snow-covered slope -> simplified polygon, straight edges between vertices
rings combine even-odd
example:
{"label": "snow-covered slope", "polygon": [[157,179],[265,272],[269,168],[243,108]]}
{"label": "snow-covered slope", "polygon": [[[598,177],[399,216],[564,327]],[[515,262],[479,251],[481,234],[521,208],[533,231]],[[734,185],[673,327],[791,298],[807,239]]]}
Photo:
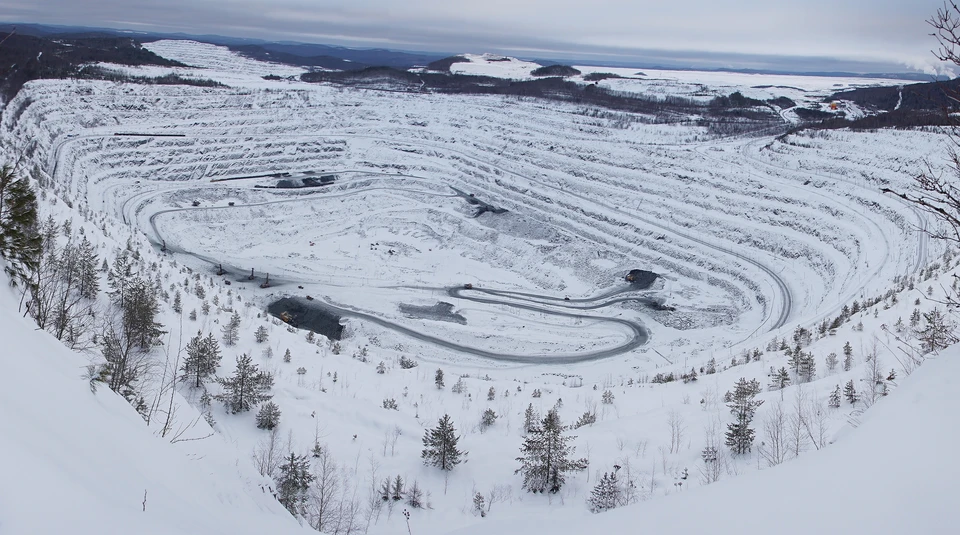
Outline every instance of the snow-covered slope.
{"label": "snow-covered slope", "polygon": [[530,72],[542,66],[536,63],[525,61],[515,58],[493,54],[465,54],[461,56],[469,61],[465,62],[455,63],[450,66],[450,72],[458,74],[478,75],[521,80],[534,78]]}
{"label": "snow-covered slope", "polygon": [[302,528],[270,494],[259,487],[255,471],[228,450],[219,435],[207,440],[206,455],[187,455],[197,446],[171,443],[150,433],[138,413],[121,397],[104,387],[93,393],[84,377],[87,358],[72,352],[17,313],[18,304],[5,275],[0,275],[0,336],[4,348],[0,355],[6,379],[0,398],[0,533],[13,535],[134,533],[142,535],[191,534],[302,533]]}
{"label": "snow-covered slope", "polygon": [[[0,133],[6,147],[33,140],[32,159],[44,188],[43,212],[92,238],[108,264],[130,242],[163,295],[162,319],[171,336],[149,356],[159,364],[199,331],[219,338],[234,311],[239,315],[240,340],[224,349],[218,376],[230,376],[235,358],[244,352],[274,377],[273,399],[283,414],[277,433],[295,454],[322,448],[330,462],[343,519],[372,535],[408,533],[401,502],[381,500],[381,482],[398,476],[423,490],[428,508],[410,509],[413,534],[433,535],[473,526],[477,533],[539,531],[544,517],[557,517],[568,532],[626,531],[647,515],[658,519],[729,507],[718,523],[743,510],[755,494],[796,503],[789,485],[803,472],[831,474],[822,487],[837,485],[845,470],[873,487],[885,461],[870,454],[899,425],[894,407],[923,411],[908,386],[934,376],[913,372],[922,314],[937,306],[958,267],[955,254],[917,234],[916,227],[935,223],[880,192],[880,187],[908,188],[917,169],[943,152],[943,134],[922,129],[873,132],[805,132],[781,137],[723,138],[696,124],[662,124],[651,117],[533,99],[396,93],[264,80],[238,62],[237,84],[222,75],[236,58],[224,57],[225,66],[202,70],[231,88],[152,86],[69,80],[34,81],[9,105]],[[5,357],[18,381],[0,396],[0,425],[25,432],[0,438],[2,467],[1,532],[21,533],[45,506],[69,501],[76,525],[107,517],[106,531],[282,532],[266,524],[296,525],[261,487],[270,478],[253,474],[251,457],[271,435],[254,424],[254,412],[233,415],[219,403],[209,407],[214,437],[168,446],[113,392],[90,393],[81,377],[88,359],[71,354],[17,316],[12,296],[0,302],[4,339],[44,358]],[[816,376],[758,394],[757,443],[766,440],[763,426],[777,407],[821,418],[816,434],[779,459],[800,467],[770,469],[762,454],[731,455],[720,445],[724,472],[701,478],[703,448],[719,444],[731,416],[721,397],[742,377],[767,383],[770,370],[788,365],[787,345],[799,344],[817,360]],[[589,470],[571,476],[557,495],[529,494],[515,473],[526,408],[544,414],[554,407],[569,425],[590,413],[597,420],[573,430],[578,455],[590,458]],[[264,305],[289,294],[349,307],[346,338],[335,343],[264,314]],[[614,464],[636,485],[630,500],[665,504],[666,513],[651,512],[654,505],[588,517],[585,497]],[[422,436],[445,413],[452,417],[469,456],[448,475],[421,462]],[[869,405],[864,400],[827,406],[831,392],[848,382],[863,391],[871,355],[903,377],[881,382],[888,393],[858,430],[849,427]],[[274,172],[337,174],[334,185],[302,190],[275,189]],[[633,267],[653,268],[665,278],[649,290],[630,290],[622,276]],[[179,384],[175,403],[183,422],[198,416],[200,390]],[[643,347],[623,347],[623,318],[639,320],[653,334]],[[620,355],[578,364],[548,360],[552,355],[582,354],[620,346]],[[497,361],[450,347],[449,343],[532,358],[525,364]],[[57,495],[40,500],[19,492],[38,472]],[[480,215],[450,185],[511,211]],[[647,310],[619,298],[664,296],[673,311]],[[453,308],[450,318],[407,313],[442,301]],[[171,50],[198,64],[204,51],[185,43]],[[250,268],[273,275],[267,289],[247,279]],[[477,492],[491,498],[485,519],[472,506]],[[480,416],[488,407],[499,415],[493,427],[480,428]],[[919,426],[908,439],[942,440]],[[663,380],[700,369],[697,382]],[[52,516],[38,533],[66,531]],[[915,469],[903,482],[942,477]],[[849,363],[828,365],[849,344]],[[810,341],[793,339],[799,325],[810,330]],[[941,450],[926,449],[932,462],[946,463]],[[687,532],[657,521],[656,531]],[[438,367],[446,373],[446,386],[434,382]],[[836,532],[826,516],[819,532]],[[208,514],[213,530],[194,519]],[[118,467],[102,477],[100,466]]]}
{"label": "snow-covered slope", "polygon": [[461,535],[497,533],[550,533],[554,535],[577,535],[585,533],[716,533],[806,535],[813,533],[882,534],[957,534],[956,509],[960,494],[955,483],[960,477],[960,465],[954,449],[960,438],[955,416],[960,409],[960,348],[954,346],[904,380],[894,396],[884,399],[866,414],[861,425],[842,434],[832,446],[777,467],[673,494],[667,498],[594,515],[583,509],[558,511],[554,514],[504,515],[454,533]]}

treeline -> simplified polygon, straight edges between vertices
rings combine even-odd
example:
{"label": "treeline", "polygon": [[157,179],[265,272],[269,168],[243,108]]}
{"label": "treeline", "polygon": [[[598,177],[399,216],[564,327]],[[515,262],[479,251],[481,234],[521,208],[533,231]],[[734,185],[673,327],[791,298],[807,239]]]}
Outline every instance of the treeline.
{"label": "treeline", "polygon": [[97,66],[88,66],[81,68],[74,77],[82,79],[96,79],[109,81],[150,85],[189,85],[203,87],[226,87],[221,83],[211,79],[189,78],[172,73],[155,77],[130,75],[114,70]]}
{"label": "treeline", "polygon": [[955,80],[913,84],[902,86],[895,86],[860,88],[836,93],[831,96],[831,100],[844,100],[851,101],[862,107],[891,112],[898,110],[919,110],[934,111],[946,108],[956,109],[958,91],[960,91],[960,80]]}
{"label": "treeline", "polygon": [[821,121],[822,122],[806,126],[821,129],[833,129],[848,128],[854,130],[874,130],[882,128],[912,128],[926,126],[953,126],[957,125],[957,120],[946,112],[939,110],[911,110],[904,109],[886,113],[881,113],[852,120],[837,117]]}

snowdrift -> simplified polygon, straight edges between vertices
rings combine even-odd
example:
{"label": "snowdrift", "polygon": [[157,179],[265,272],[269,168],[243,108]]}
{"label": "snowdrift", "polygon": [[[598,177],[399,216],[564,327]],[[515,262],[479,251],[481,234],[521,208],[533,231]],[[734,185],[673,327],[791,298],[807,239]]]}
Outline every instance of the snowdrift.
{"label": "snowdrift", "polygon": [[301,533],[302,528],[265,489],[261,489],[249,463],[235,465],[219,435],[207,439],[211,456],[188,456],[185,444],[173,444],[152,434],[132,407],[124,399],[103,386],[93,394],[83,376],[88,359],[69,350],[17,313],[17,299],[8,288],[8,277],[0,275],[0,335],[5,343],[1,359],[9,380],[0,393],[0,534],[106,534],[135,533],[144,535],[183,534]]}
{"label": "snowdrift", "polygon": [[812,452],[775,468],[751,473],[649,502],[594,515],[580,508],[562,508],[547,518],[542,514],[496,518],[454,533],[461,535],[497,533],[550,533],[556,535],[592,533],[702,533],[735,531],[742,535],[759,534],[802,535],[813,533],[927,534],[956,533],[955,512],[960,493],[954,483],[960,476],[960,463],[953,448],[960,438],[954,416],[960,409],[960,347],[954,347],[927,363],[904,380],[896,392],[865,413],[863,424],[842,433],[834,444],[818,452]]}

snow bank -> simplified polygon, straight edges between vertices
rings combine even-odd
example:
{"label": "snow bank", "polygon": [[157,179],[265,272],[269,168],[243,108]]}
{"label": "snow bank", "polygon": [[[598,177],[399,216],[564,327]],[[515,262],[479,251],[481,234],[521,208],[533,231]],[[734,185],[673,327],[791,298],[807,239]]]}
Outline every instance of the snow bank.
{"label": "snow bank", "polygon": [[[8,278],[0,275],[0,332],[5,348],[1,357],[7,380],[0,396],[0,534],[135,533],[144,535],[186,533],[222,534],[302,532],[297,523],[270,494],[251,481],[241,481],[252,468],[218,463],[218,456],[189,458],[183,444],[175,445],[151,434],[138,414],[124,399],[102,386],[94,395],[83,377],[86,358],[63,347],[59,342],[17,314],[17,299],[8,288]],[[218,435],[207,440],[227,450]]]}
{"label": "snow bank", "polygon": [[812,533],[869,533],[873,534],[956,533],[954,520],[959,492],[955,483],[960,476],[960,462],[956,461],[955,446],[960,440],[960,429],[953,419],[960,407],[960,347],[953,347],[902,381],[900,389],[867,412],[861,426],[842,435],[835,444],[772,469],[747,474],[650,502],[593,516],[582,507],[559,510],[548,518],[541,514],[497,518],[454,533],[459,535],[497,533],[550,533],[555,535],[593,533],[624,533],[641,531],[655,533],[707,533],[728,528],[742,535],[756,534],[805,535]]}

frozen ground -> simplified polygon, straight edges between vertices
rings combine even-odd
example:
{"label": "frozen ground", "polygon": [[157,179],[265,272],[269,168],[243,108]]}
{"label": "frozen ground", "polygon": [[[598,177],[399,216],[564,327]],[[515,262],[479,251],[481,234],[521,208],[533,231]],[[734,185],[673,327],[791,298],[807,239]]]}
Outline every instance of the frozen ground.
{"label": "frozen ground", "polygon": [[[295,451],[305,452],[318,440],[332,453],[347,499],[365,500],[383,477],[399,475],[426,488],[433,509],[413,512],[414,533],[439,533],[521,515],[585,514],[584,499],[601,474],[619,464],[636,483],[637,499],[652,500],[713,482],[700,476],[702,447],[717,441],[730,417],[721,397],[741,376],[766,382],[770,368],[786,366],[787,357],[771,340],[791,339],[797,325],[812,329],[857,299],[882,298],[806,348],[818,358],[813,382],[763,394],[758,423],[779,403],[824,416],[820,440],[797,442],[795,464],[715,486],[761,488],[779,472],[801,473],[806,458],[819,467],[861,462],[865,445],[840,446],[876,421],[863,403],[827,409],[824,401],[837,385],[854,380],[860,389],[871,353],[907,380],[944,390],[926,374],[908,377],[920,355],[904,360],[899,340],[917,344],[904,324],[915,310],[929,311],[951,282],[956,260],[916,231],[932,223],[878,191],[881,186],[905,188],[925,159],[939,165],[945,139],[935,132],[909,131],[803,133],[780,138],[717,139],[695,126],[652,124],[649,118],[526,99],[397,94],[261,79],[274,65],[244,66],[248,60],[167,42],[173,60],[219,58],[197,77],[229,80],[230,88],[159,87],[76,81],[34,81],[5,109],[1,135],[14,150],[26,149],[49,184],[44,209],[97,235],[102,255],[113,254],[131,240],[167,290],[183,293],[183,316],[164,308],[170,343],[199,331],[217,334],[234,309],[242,315],[241,343],[226,350],[221,376],[232,372],[232,359],[244,351],[277,377],[273,397],[283,412],[280,430]],[[542,414],[555,405],[567,424],[593,410],[599,421],[576,430],[578,454],[590,458],[591,470],[573,477],[558,496],[527,495],[514,474],[524,411],[530,403]],[[265,304],[282,295],[307,295],[351,313],[342,343],[309,342],[305,334],[263,314]],[[444,413],[451,414],[470,455],[448,478],[419,463],[420,437]],[[213,440],[241,462],[267,437],[248,414],[232,416],[216,406],[212,440],[183,445],[183,455],[201,455]],[[314,189],[269,189],[278,179],[261,175],[307,171],[337,174],[336,184]],[[403,516],[391,506],[365,517],[370,533],[406,533]],[[713,359],[719,371],[692,383],[653,384],[653,376],[699,369]],[[723,480],[769,466],[757,455],[724,458]],[[405,313],[401,305],[432,306],[449,301],[464,323]],[[823,359],[849,341],[854,349],[850,371],[827,370]],[[622,277],[634,267],[663,275],[649,290],[631,289]],[[480,215],[451,186],[509,211]],[[486,519],[471,513],[476,492],[497,498]],[[184,386],[175,403],[193,415],[199,393]],[[249,269],[271,274],[272,288],[242,281]],[[895,380],[879,403],[907,407]],[[501,417],[491,429],[480,430],[479,414],[490,407]],[[641,325],[650,338],[636,348],[631,325]],[[480,353],[526,357],[520,363],[489,358]],[[252,332],[263,325],[270,340],[255,344]],[[212,309],[191,322],[186,314],[207,304]],[[435,369],[446,370],[445,388],[434,386]],[[644,300],[661,301],[675,310],[654,310]],[[400,357],[420,363],[410,370],[400,367]],[[223,264],[230,275],[214,276],[214,264]],[[459,377],[465,385],[461,394],[450,390]],[[609,514],[614,524],[635,513]],[[600,403],[605,390],[615,396],[611,404]],[[671,421],[680,423],[671,445]],[[279,358],[289,348],[292,362]]]}

